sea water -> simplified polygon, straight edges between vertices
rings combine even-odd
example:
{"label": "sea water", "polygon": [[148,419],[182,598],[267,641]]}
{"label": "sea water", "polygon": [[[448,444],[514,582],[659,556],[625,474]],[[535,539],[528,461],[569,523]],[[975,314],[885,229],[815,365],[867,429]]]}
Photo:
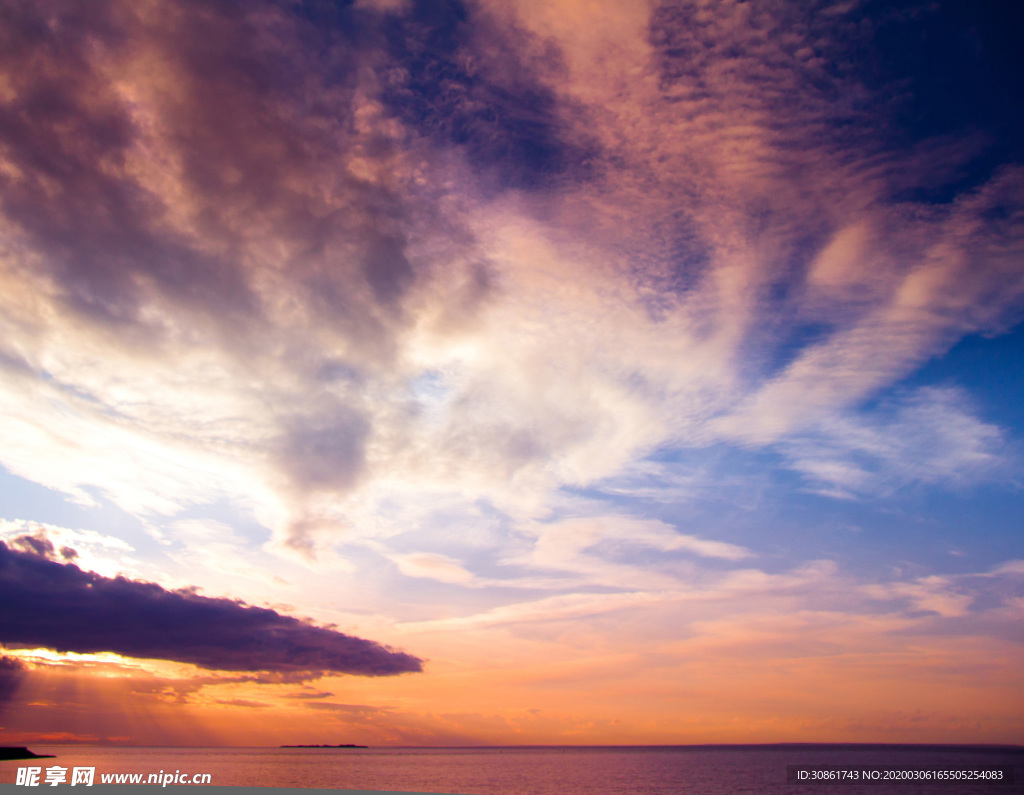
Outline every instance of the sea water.
{"label": "sea water", "polygon": [[[99,787],[103,774],[177,775],[180,782],[197,774],[209,774],[211,786],[270,787],[444,793],[464,795],[590,795],[594,793],[698,793],[702,795],[733,795],[748,793],[872,795],[934,793],[949,795],[1024,793],[1024,749],[989,749],[941,746],[885,747],[816,746],[812,747],[731,746],[428,748],[319,749],[243,748],[110,748],[71,746],[31,746],[34,753],[54,754],[56,758],[0,762],[0,784],[14,784],[17,767],[34,766],[95,767],[95,784]],[[793,765],[846,769],[976,769],[1008,766],[1014,770],[1014,783],[959,783],[787,784],[787,767]],[[19,787],[16,792],[27,795],[29,788]]]}

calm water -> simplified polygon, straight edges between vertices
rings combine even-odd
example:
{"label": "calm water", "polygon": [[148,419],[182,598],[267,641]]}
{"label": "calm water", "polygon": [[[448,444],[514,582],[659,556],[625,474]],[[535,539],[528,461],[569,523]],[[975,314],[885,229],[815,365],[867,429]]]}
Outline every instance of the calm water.
{"label": "calm water", "polygon": [[[818,747],[814,748],[728,748],[658,747],[600,748],[569,747],[436,749],[110,748],[89,748],[65,746],[31,746],[36,753],[56,754],[56,759],[34,762],[0,762],[0,783],[14,784],[18,765],[95,766],[97,786],[103,773],[181,771],[212,774],[212,786],[249,786],[457,793],[468,795],[578,795],[598,793],[699,793],[703,795],[736,795],[740,793],[772,793],[802,795],[817,793],[913,795],[917,793],[976,794],[1024,793],[1024,752],[919,747],[911,749]],[[786,765],[920,768],[1014,765],[1015,784],[787,785]]]}

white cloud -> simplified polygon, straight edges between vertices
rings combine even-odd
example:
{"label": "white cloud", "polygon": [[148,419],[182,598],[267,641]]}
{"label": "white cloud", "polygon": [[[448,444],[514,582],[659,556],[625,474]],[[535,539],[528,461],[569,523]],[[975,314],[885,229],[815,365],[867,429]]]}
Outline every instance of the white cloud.
{"label": "white cloud", "polygon": [[864,587],[865,592],[876,598],[885,599],[908,599],[915,609],[932,612],[944,617],[955,617],[965,615],[973,602],[974,596],[957,588],[951,578],[932,575],[909,582]]}
{"label": "white cloud", "polygon": [[[151,570],[140,559],[139,553],[130,545],[120,538],[90,530],[70,528],[52,524],[18,519],[12,520],[0,519],[0,539],[8,543],[21,536],[32,536],[46,541],[53,545],[56,558],[76,565],[84,570],[93,571],[103,576],[110,577],[121,575],[138,578],[142,570]],[[72,557],[67,558],[61,553],[67,547],[75,553]]]}
{"label": "white cloud", "polygon": [[391,559],[395,562],[402,574],[411,577],[432,579],[445,583],[463,585],[470,585],[474,583],[474,575],[457,562],[448,556],[435,553],[421,553],[413,553],[392,555]]}
{"label": "white cloud", "polygon": [[904,397],[894,407],[871,414],[846,413],[823,420],[806,432],[778,445],[789,460],[789,465],[825,492],[848,497],[884,493],[908,483],[968,484],[997,474],[1006,462],[1003,452],[1003,433],[999,427],[982,421],[971,413],[971,401],[957,388],[920,388]]}

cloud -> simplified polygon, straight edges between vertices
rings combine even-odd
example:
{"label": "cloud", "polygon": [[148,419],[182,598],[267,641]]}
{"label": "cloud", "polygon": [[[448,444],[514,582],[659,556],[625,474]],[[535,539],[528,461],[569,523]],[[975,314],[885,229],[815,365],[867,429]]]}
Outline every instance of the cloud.
{"label": "cloud", "polygon": [[[648,590],[637,590],[608,593],[572,593],[504,605],[478,613],[458,617],[405,623],[401,626],[412,631],[433,631],[513,624],[556,622],[583,618],[593,621],[596,616],[641,608],[687,605],[734,604],[737,598],[800,595],[819,590],[828,590],[838,571],[831,561],[815,561],[784,574],[772,574],[756,569],[740,569],[721,574],[703,574],[700,586],[689,586],[648,572],[647,578]],[[635,582],[640,580],[642,572],[637,570],[629,580]],[[625,584],[620,576],[620,587]]]}
{"label": "cloud", "polygon": [[26,673],[26,666],[19,659],[0,655],[0,716],[5,707],[12,699],[19,688]]}
{"label": "cloud", "polygon": [[384,708],[365,705],[342,704],[330,702],[315,702],[304,705],[309,709],[345,713],[356,715],[367,715],[388,711]]}
{"label": "cloud", "polygon": [[334,695],[332,692],[324,691],[315,691],[311,692],[307,691],[303,691],[303,692],[284,694],[282,698],[304,700],[329,698]]}
{"label": "cloud", "polygon": [[256,709],[268,708],[270,705],[265,703],[242,699],[217,699],[215,703],[228,706]]}
{"label": "cloud", "polygon": [[[42,557],[53,558],[57,555],[57,551],[50,540],[41,532],[33,536],[20,536],[11,541],[12,548]],[[77,551],[69,547],[63,547],[60,551],[60,557],[67,561],[73,560],[78,557]]]}
{"label": "cloud", "polygon": [[[111,1],[85,15],[53,1],[12,9],[0,41],[0,225],[5,243],[0,255],[0,460],[12,472],[90,503],[103,498],[153,522],[220,501],[238,505],[274,534],[274,552],[321,557],[338,540],[400,533],[397,505],[438,498],[491,505],[520,522],[545,518],[559,489],[585,487],[631,472],[652,453],[729,446],[779,449],[816,490],[855,497],[902,472],[927,484],[960,479],[959,461],[979,477],[997,455],[999,430],[961,411],[954,432],[942,434],[926,394],[889,420],[914,444],[884,451],[885,423],[871,417],[870,402],[968,333],[1005,331],[1023,302],[1020,168],[1008,162],[964,187],[957,176],[986,149],[985,135],[957,129],[907,140],[879,133],[897,127],[905,92],[867,73],[875,26],[904,31],[915,15],[867,19],[857,5],[757,1],[708,5],[678,0],[628,8],[488,2],[423,2],[293,6],[267,2],[209,7]],[[695,538],[688,551],[725,560],[741,553]],[[420,573],[443,570],[419,557],[401,564]],[[948,187],[948,202],[914,197]]]}
{"label": "cloud", "polygon": [[[553,571],[562,574],[547,583],[546,587],[557,588],[582,583],[645,591],[652,588],[674,589],[693,575],[697,566],[686,558],[691,555],[723,561],[738,561],[753,555],[751,551],[738,545],[705,539],[679,532],[676,528],[661,521],[620,515],[579,517],[543,523],[530,523],[517,529],[533,542],[531,548],[522,554],[511,555],[503,561],[507,565],[528,567],[532,571]],[[545,587],[542,581],[526,579],[522,584],[527,587]],[[669,554],[682,552],[685,556]],[[507,584],[517,584],[515,579]]]}
{"label": "cloud", "polygon": [[[0,43],[0,462],[9,472],[63,492],[84,507],[110,502],[141,519],[163,546],[127,535],[140,550],[30,522],[0,523],[0,636],[7,643],[177,661],[211,669],[203,679],[141,681],[125,698],[183,711],[179,701],[256,722],[380,721],[386,742],[474,734],[514,743],[513,726],[488,728],[479,699],[536,706],[532,695],[496,687],[495,669],[546,688],[552,704],[576,690],[609,721],[644,703],[642,742],[707,736],[707,726],[796,726],[802,716],[864,715],[865,702],[913,705],[944,698],[984,714],[980,693],[1012,694],[1021,612],[1018,560],[966,575],[918,570],[867,584],[854,580],[856,547],[829,532],[838,524],[868,524],[877,499],[914,483],[935,490],[1005,479],[1012,438],[962,386],[905,387],[908,377],[968,335],[1005,333],[1024,308],[1024,179],[991,117],[974,119],[968,95],[997,96],[979,26],[964,25],[934,64],[956,63],[955,92],[933,91],[951,124],[921,124],[920,89],[940,86],[948,68],[901,74],[918,41],[960,14],[934,2],[889,9],[859,2],[442,0],[214,3],[99,0],[87,12],[59,0],[7,5]],[[276,696],[328,671],[374,676],[422,670],[419,658],[273,611],[151,584],[174,582],[164,570],[209,588],[291,603],[322,620],[412,634],[451,676],[409,678],[403,704],[448,702],[449,717],[388,716],[371,706],[330,703],[327,690]],[[863,503],[810,512],[821,500],[789,502],[792,488]],[[553,741],[592,738],[575,704]],[[786,541],[845,562],[799,563]],[[66,682],[85,670],[110,672],[93,659],[65,664]],[[796,680],[813,707],[777,703]],[[369,682],[351,700],[393,704]],[[56,696],[48,718],[62,731],[67,713]],[[289,591],[253,584],[287,573]],[[928,554],[908,546],[891,539],[899,558]]]}
{"label": "cloud", "polygon": [[139,569],[146,568],[135,556],[137,551],[129,544],[116,536],[89,530],[74,529],[48,523],[16,519],[0,519],[0,541],[7,543],[10,548],[27,552],[31,551],[57,562],[73,562],[82,569],[110,577],[120,574],[137,579],[141,577]]}
{"label": "cloud", "polygon": [[451,584],[473,584],[474,576],[456,561],[446,556],[434,553],[412,553],[392,556],[400,572],[406,576],[432,579]]}
{"label": "cloud", "polygon": [[1024,560],[1012,560],[1001,564],[992,571],[992,575],[1007,574],[1024,574]]}
{"label": "cloud", "polygon": [[512,15],[493,13],[483,4],[453,0],[415,0],[405,15],[391,17],[385,27],[391,71],[381,98],[412,129],[441,145],[458,149],[475,170],[495,180],[502,188],[539,189],[567,180],[586,179],[590,152],[580,124],[570,115],[583,109],[567,107],[548,79],[561,68],[559,47],[515,24]]}
{"label": "cloud", "polygon": [[0,544],[0,601],[6,606],[0,622],[0,642],[84,653],[110,651],[126,656],[170,660],[218,670],[279,672],[324,671],[371,676],[382,676],[423,670],[420,659],[373,642],[309,624],[271,610],[249,606],[231,600],[206,598],[187,591],[168,591],[155,584],[120,578],[112,579],[85,572],[73,564],[62,564]]}
{"label": "cloud", "polygon": [[521,623],[571,620],[591,617],[607,612],[647,605],[676,598],[676,594],[638,591],[609,594],[574,594],[551,597],[531,602],[507,605],[469,616],[407,623],[402,626],[412,631],[428,631],[459,629],[469,629],[477,627]]}
{"label": "cloud", "polygon": [[[873,598],[902,606],[909,606],[911,611],[923,611],[950,620],[949,624],[969,633],[972,627],[980,631],[999,624],[1003,620],[1013,621],[1014,606],[1020,604],[1020,592],[1022,584],[1019,578],[1024,572],[1024,566],[1019,560],[1010,560],[994,566],[987,572],[948,574],[930,574],[909,580],[864,585],[861,590]],[[1020,635],[1014,628],[1005,636],[1016,639]]]}
{"label": "cloud", "polygon": [[919,578],[915,582],[897,583],[881,586],[867,586],[866,592],[878,598],[901,599],[908,599],[916,609],[931,612],[944,617],[955,617],[964,615],[968,612],[974,597],[957,589],[951,578],[935,575]]}
{"label": "cloud", "polygon": [[1004,433],[999,427],[982,421],[974,416],[970,399],[959,389],[930,387],[919,389],[866,416],[857,414],[830,417],[779,445],[794,469],[825,493],[850,498],[860,495],[884,493],[907,483],[967,484],[998,473],[1006,465]]}

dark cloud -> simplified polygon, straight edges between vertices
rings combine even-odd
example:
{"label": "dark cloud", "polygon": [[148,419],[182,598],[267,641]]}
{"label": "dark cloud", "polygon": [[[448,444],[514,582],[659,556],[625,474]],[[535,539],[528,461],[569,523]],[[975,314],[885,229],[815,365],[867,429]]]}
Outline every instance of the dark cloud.
{"label": "dark cloud", "polygon": [[[288,685],[301,684],[309,680],[321,677],[323,672],[263,672],[253,675],[234,675],[190,676],[186,678],[173,678],[157,677],[146,674],[139,676],[136,672],[117,664],[88,662],[90,663],[77,663],[77,667],[96,670],[108,669],[120,678],[131,677],[131,693],[141,696],[151,696],[183,703],[189,702],[192,696],[208,686],[217,686],[229,684],[252,683],[263,685]],[[51,667],[62,670],[66,669],[66,664]],[[329,697],[332,693],[324,693],[321,697]],[[296,698],[292,694],[284,698]],[[47,663],[36,663],[37,667]]]}
{"label": "dark cloud", "polygon": [[[416,280],[402,231],[413,211],[398,191],[346,173],[350,156],[384,160],[395,153],[395,143],[376,131],[354,130],[359,70],[375,57],[355,41],[373,41],[380,15],[310,2],[295,10],[278,3],[156,4],[137,14],[128,3],[102,2],[83,14],[63,3],[5,4],[0,32],[0,71],[6,88],[0,100],[0,140],[8,167],[0,170],[0,213],[39,259],[36,267],[53,278],[63,310],[131,335],[122,339],[151,344],[165,332],[145,310],[156,300],[189,314],[200,329],[222,329],[223,343],[241,345],[265,318],[265,299],[253,278],[252,251],[269,239],[282,245],[281,263],[297,283],[310,288],[311,307],[346,333],[371,343],[401,317],[395,306]],[[177,206],[168,184],[176,182],[189,207]],[[167,169],[157,180],[153,167]]]}
{"label": "dark cloud", "polygon": [[241,699],[217,699],[216,703],[229,706],[233,706],[245,708],[252,708],[257,709],[264,708],[268,708],[270,705],[263,702],[259,702]]}
{"label": "dark cloud", "polygon": [[46,537],[44,533],[40,532],[35,535],[24,535],[11,540],[11,547],[26,552],[51,559],[55,553],[55,548],[51,541]]}
{"label": "dark cloud", "polygon": [[318,671],[377,676],[422,671],[422,660],[373,642],[312,625],[276,612],[225,599],[206,598],[186,591],[168,591],[158,585],[119,577],[111,579],[29,553],[13,550],[0,542],[0,642],[36,646],[79,653],[112,652],[131,657],[171,660],[216,670],[285,672]]}
{"label": "dark cloud", "polygon": [[0,715],[20,686],[26,674],[25,665],[16,659],[4,656],[0,658]]}
{"label": "dark cloud", "polygon": [[977,2],[842,3],[822,0],[800,3],[759,0],[709,9],[692,0],[663,0],[651,14],[649,37],[659,65],[661,87],[670,101],[690,103],[701,113],[731,104],[758,110],[780,153],[796,154],[810,145],[823,151],[872,155],[872,168],[879,169],[878,156],[896,153],[886,175],[896,200],[945,203],[990,179],[1001,164],[1024,160],[1024,100],[1018,75],[1023,59],[1011,32],[1021,26],[1022,6],[995,1]]}
{"label": "dark cloud", "polygon": [[104,70],[101,57],[122,58],[134,31],[112,2],[99,4],[87,13],[57,4],[40,3],[29,6],[6,4],[0,40],[0,70],[8,80],[8,100],[0,104],[0,139],[15,170],[5,172],[2,183],[2,212],[30,241],[59,285],[66,308],[112,326],[139,325],[139,314],[145,301],[144,281],[151,280],[165,295],[183,303],[204,305],[229,315],[253,305],[237,264],[199,249],[161,224],[162,201],[126,175],[125,168],[133,145],[139,138],[138,126]]}
{"label": "dark cloud", "polygon": [[455,0],[415,0],[407,14],[390,17],[387,26],[387,47],[391,59],[388,88],[383,95],[396,114],[409,125],[441,143],[458,147],[476,169],[494,174],[503,185],[515,188],[534,188],[548,186],[559,177],[571,175],[577,178],[586,174],[593,146],[574,137],[562,114],[566,111],[552,87],[544,80],[545,72],[559,74],[561,63],[557,47],[506,25],[499,34],[491,30],[484,12],[472,4]]}
{"label": "dark cloud", "polygon": [[259,684],[269,684],[273,685],[284,684],[300,684],[323,677],[323,672],[298,670],[299,671],[264,671],[251,675],[226,677],[220,676],[199,680],[202,684],[218,684],[251,682]]}
{"label": "dark cloud", "polygon": [[415,274],[404,252],[404,241],[391,237],[382,237],[370,244],[364,264],[365,276],[377,300],[383,304],[391,304],[398,300],[405,291]]}
{"label": "dark cloud", "polygon": [[325,488],[344,488],[351,485],[363,467],[365,454],[364,450],[369,431],[369,423],[360,414],[345,407],[337,407],[331,416],[293,421],[281,444],[280,461],[282,468],[290,474],[296,484],[310,489]]}
{"label": "dark cloud", "polygon": [[1003,162],[1024,162],[1024,90],[1017,76],[1024,71],[1024,59],[1016,34],[1024,24],[1024,4],[986,0],[912,4],[893,6],[873,0],[858,7],[852,15],[870,40],[860,44],[871,56],[861,60],[860,74],[872,89],[892,95],[893,123],[878,132],[900,144],[938,137],[977,136],[982,143],[943,184],[927,186],[905,197],[912,200],[944,202],[988,180]]}
{"label": "dark cloud", "polygon": [[67,546],[63,546],[58,551],[41,527],[35,534],[18,536],[9,541],[11,548],[53,560],[61,559],[70,561],[79,556],[77,550]]}
{"label": "dark cloud", "polygon": [[390,709],[365,705],[356,705],[327,702],[308,703],[307,708],[325,711],[362,715],[386,712]]}
{"label": "dark cloud", "polygon": [[285,698],[304,700],[329,698],[334,695],[332,692],[324,691],[316,691],[312,692],[303,692],[286,694],[281,697]]}
{"label": "dark cloud", "polygon": [[[880,108],[876,96],[867,91],[852,65],[858,48],[869,47],[869,35],[843,12],[822,13],[825,3],[792,3],[764,0],[710,9],[692,0],[664,0],[651,13],[648,36],[659,70],[659,85],[664,99],[694,118],[719,119],[727,111],[733,124],[743,117],[757,122],[759,133],[773,144],[774,168],[788,168],[787,178],[807,178],[799,172],[807,163],[803,156],[808,147],[823,151],[861,150],[876,145]],[[755,230],[769,208],[754,203],[747,210]]]}

